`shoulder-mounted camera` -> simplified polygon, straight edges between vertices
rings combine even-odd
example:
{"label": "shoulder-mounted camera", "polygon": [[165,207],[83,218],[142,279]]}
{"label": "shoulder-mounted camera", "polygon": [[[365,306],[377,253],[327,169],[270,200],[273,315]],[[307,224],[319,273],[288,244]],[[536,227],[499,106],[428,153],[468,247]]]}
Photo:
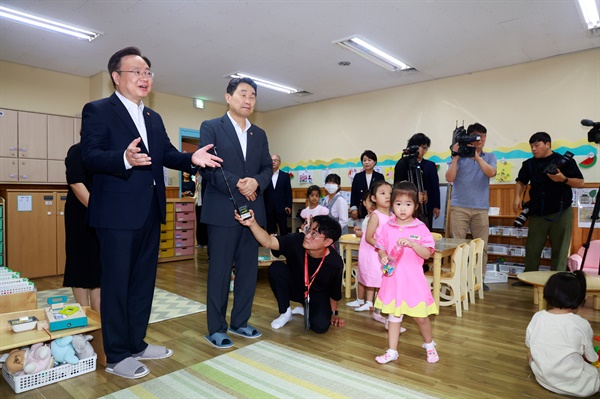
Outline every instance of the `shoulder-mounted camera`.
{"label": "shoulder-mounted camera", "polygon": [[[452,144],[450,148],[452,152],[452,156],[458,155],[460,157],[475,157],[476,148],[470,144],[481,139],[479,135],[473,134],[469,135],[464,127],[465,126],[457,126],[453,133],[453,140]],[[457,143],[459,144],[458,151],[454,152],[451,148]]]}

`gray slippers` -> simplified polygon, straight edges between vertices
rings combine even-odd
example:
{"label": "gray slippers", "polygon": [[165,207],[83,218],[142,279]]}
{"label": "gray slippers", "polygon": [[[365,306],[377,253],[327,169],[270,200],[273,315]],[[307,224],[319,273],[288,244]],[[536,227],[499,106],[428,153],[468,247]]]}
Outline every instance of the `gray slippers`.
{"label": "gray slippers", "polygon": [[173,355],[173,350],[167,348],[163,346],[157,346],[148,344],[147,348],[142,352],[132,355],[133,358],[137,360],[151,360],[162,359],[167,358]]}
{"label": "gray slippers", "polygon": [[115,364],[111,367],[107,365],[106,372],[117,375],[121,377],[132,379],[140,378],[145,376],[149,374],[150,370],[143,364],[132,357],[128,357],[118,363]]}

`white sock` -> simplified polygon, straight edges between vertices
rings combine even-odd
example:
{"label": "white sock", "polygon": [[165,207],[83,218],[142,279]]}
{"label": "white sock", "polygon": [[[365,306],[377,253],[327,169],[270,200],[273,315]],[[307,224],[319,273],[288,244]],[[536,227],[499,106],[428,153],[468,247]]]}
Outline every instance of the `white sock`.
{"label": "white sock", "polygon": [[434,349],[436,345],[434,341],[433,340],[429,343],[424,343],[422,347],[426,349]]}
{"label": "white sock", "polygon": [[292,320],[292,312],[290,307],[288,307],[285,313],[280,314],[280,316],[276,319],[271,322],[271,327],[274,329],[279,329]]}
{"label": "white sock", "polygon": [[300,306],[293,308],[291,312],[294,316],[294,314],[299,315],[304,315],[304,307]]}

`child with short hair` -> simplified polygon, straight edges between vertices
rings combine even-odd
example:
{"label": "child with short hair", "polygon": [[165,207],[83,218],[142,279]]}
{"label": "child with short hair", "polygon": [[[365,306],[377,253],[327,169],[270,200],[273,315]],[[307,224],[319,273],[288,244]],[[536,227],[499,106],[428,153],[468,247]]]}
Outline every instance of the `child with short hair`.
{"label": "child with short hair", "polygon": [[531,349],[528,355],[529,364],[538,383],[550,391],[565,395],[584,397],[590,396],[600,391],[600,370],[591,364],[599,360],[593,346],[593,331],[589,322],[577,314],[586,301],[586,279],[583,271],[578,270],[573,272],[560,272],[553,275],[549,278],[544,288],[544,298],[552,308],[548,311],[544,310],[535,313],[527,328],[526,333],[525,345]]}
{"label": "child with short hair", "polygon": [[[388,339],[389,349],[382,355],[374,359],[381,365],[398,359],[398,344],[402,321],[404,314],[413,317],[425,342],[422,346],[426,351],[428,363],[437,363],[439,359],[432,336],[432,327],[427,315],[439,313],[431,292],[430,286],[423,272],[423,261],[429,258],[435,249],[433,237],[425,224],[412,216],[419,206],[417,187],[412,183],[404,181],[396,184],[391,197],[391,206],[393,214],[378,234],[376,245],[381,263],[386,266],[384,270],[389,270],[383,277],[375,305],[383,313],[388,314]],[[393,262],[391,253],[397,258]]]}
{"label": "child with short hair", "polygon": [[341,186],[341,177],[336,174],[329,174],[325,180],[325,188],[329,194],[323,198],[321,204],[329,209],[329,215],[339,223],[341,227],[343,235],[348,233],[348,204],[340,192]]}

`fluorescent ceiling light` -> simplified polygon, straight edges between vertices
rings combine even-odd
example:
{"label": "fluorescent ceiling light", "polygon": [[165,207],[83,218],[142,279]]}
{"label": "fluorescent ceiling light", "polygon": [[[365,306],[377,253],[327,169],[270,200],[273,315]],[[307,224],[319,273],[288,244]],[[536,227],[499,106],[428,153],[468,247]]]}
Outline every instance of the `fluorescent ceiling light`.
{"label": "fluorescent ceiling light", "polygon": [[0,17],[4,18],[32,26],[52,31],[66,34],[74,37],[91,41],[101,35],[101,33],[97,33],[61,23],[47,19],[42,18],[0,6]]}
{"label": "fluorescent ceiling light", "polygon": [[600,27],[600,19],[598,9],[595,0],[578,0],[584,19],[587,25],[588,29],[594,29]]}
{"label": "fluorescent ceiling light", "polygon": [[226,76],[232,78],[250,78],[259,86],[287,94],[291,94],[296,93],[301,91],[301,90],[270,81],[260,78],[255,77],[241,72],[239,72]]}
{"label": "fluorescent ceiling light", "polygon": [[364,58],[382,67],[391,71],[405,70],[413,68],[399,60],[357,37],[352,37],[352,38],[340,40],[333,43],[352,51]]}

